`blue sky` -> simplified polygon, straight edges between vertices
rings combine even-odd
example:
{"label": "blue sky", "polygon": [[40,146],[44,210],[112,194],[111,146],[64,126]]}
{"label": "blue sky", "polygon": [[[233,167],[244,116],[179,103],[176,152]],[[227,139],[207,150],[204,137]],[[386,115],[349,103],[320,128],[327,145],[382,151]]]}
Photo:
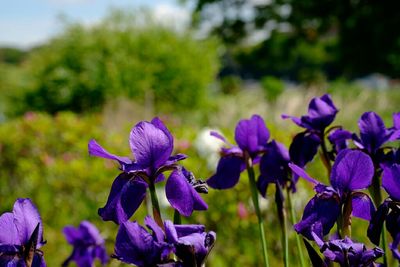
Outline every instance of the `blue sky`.
{"label": "blue sky", "polygon": [[58,18],[61,14],[74,21],[78,21],[88,25],[93,24],[101,20],[105,15],[110,7],[135,8],[142,6],[147,6],[154,10],[160,16],[166,17],[170,16],[179,17],[183,19],[188,16],[189,9],[178,5],[175,0],[75,0],[13,0],[11,1],[2,1],[0,5],[0,46],[10,45],[25,48],[41,43],[61,30],[61,24]]}

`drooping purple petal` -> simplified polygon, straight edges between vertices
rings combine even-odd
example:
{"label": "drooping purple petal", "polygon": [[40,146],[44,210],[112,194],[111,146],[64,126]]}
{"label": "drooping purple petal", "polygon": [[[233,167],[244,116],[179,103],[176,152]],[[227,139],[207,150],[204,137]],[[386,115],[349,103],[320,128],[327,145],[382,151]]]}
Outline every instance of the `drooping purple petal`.
{"label": "drooping purple petal", "polygon": [[7,212],[9,213],[5,213],[0,216],[0,244],[5,245],[22,245],[21,241],[18,235],[17,229],[14,223],[14,217],[13,213]]}
{"label": "drooping purple petal", "polygon": [[174,155],[168,158],[168,160],[163,164],[165,167],[169,167],[179,161],[183,160],[187,158],[187,155],[179,153],[179,154]]}
{"label": "drooping purple petal", "polygon": [[297,233],[301,234],[307,238],[312,240],[311,232],[315,224],[320,224],[322,227],[323,236],[324,235],[328,234],[331,229],[334,225],[339,215],[340,209],[339,204],[335,198],[319,198],[317,195],[308,202],[305,208],[303,213],[302,220],[298,223],[294,225],[294,229],[295,229]]}
{"label": "drooping purple petal", "polygon": [[373,203],[369,196],[366,194],[361,192],[357,192],[352,194],[352,215],[359,218],[369,221],[371,220],[372,216],[375,212],[375,208]]}
{"label": "drooping purple petal", "polygon": [[42,243],[43,235],[43,227],[41,218],[39,213],[37,209],[31,201],[30,199],[23,199],[19,198],[14,204],[13,210],[14,222],[15,226],[17,230],[19,239],[21,244],[27,244],[31,237],[34,231],[39,223],[39,227],[38,238],[35,242],[40,245]]}
{"label": "drooping purple petal", "polygon": [[104,158],[118,161],[121,165],[128,164],[132,163],[132,160],[127,157],[122,157],[112,154],[107,151],[102,147],[93,139],[89,141],[88,146],[89,155],[100,157]]}
{"label": "drooping purple petal", "polygon": [[382,181],[382,185],[384,188],[388,193],[393,200],[400,201],[400,165],[398,164],[392,164],[394,165],[388,167],[386,166],[383,167]]}
{"label": "drooping purple petal", "polygon": [[337,190],[341,193],[345,192],[350,191],[367,188],[371,184],[374,173],[374,166],[372,161],[370,157],[366,154],[358,150],[354,150],[344,149],[337,155],[336,160],[332,168],[330,179],[333,188]]}
{"label": "drooping purple petal", "polygon": [[161,249],[154,240],[151,234],[150,234],[141,226],[136,222],[125,221],[127,222],[121,224],[116,238],[115,249],[115,257],[120,260],[126,263],[134,264],[140,267],[149,266],[153,266],[161,261]]}
{"label": "drooping purple petal", "polygon": [[111,188],[110,194],[107,201],[106,205],[98,210],[99,215],[101,216],[104,221],[112,221],[117,224],[121,224],[129,219],[140,205],[145,197],[147,186],[145,182],[141,181],[139,177],[132,178],[132,175],[125,173],[121,173],[114,181]]}
{"label": "drooping purple petal", "polygon": [[145,225],[154,232],[153,233],[153,234],[156,241],[161,242],[164,240],[164,234],[162,230],[154,220],[152,217],[148,216],[146,216],[145,219]]}
{"label": "drooping purple petal", "polygon": [[389,211],[389,202],[385,201],[384,202],[384,203],[380,205],[377,209],[377,210],[373,215],[368,228],[367,233],[368,238],[376,245],[379,245],[380,241],[381,232],[383,227],[384,221],[385,221]]}
{"label": "drooping purple petal", "polygon": [[308,110],[308,116],[304,116],[300,119],[306,124],[311,125],[313,129],[317,129],[323,131],[326,127],[332,123],[338,111],[329,95],[326,94],[319,98],[317,97],[312,99],[309,105]]}
{"label": "drooping purple petal", "polygon": [[227,189],[231,188],[236,185],[239,180],[240,174],[242,170],[243,163],[243,159],[239,157],[232,156],[221,157],[218,164],[216,173],[211,177],[207,180],[207,184],[211,187],[215,189]]}
{"label": "drooping purple petal", "polygon": [[389,140],[389,134],[385,126],[383,121],[376,113],[372,112],[365,112],[361,117],[358,123],[360,131],[360,135],[363,146],[371,153],[375,153],[378,148],[387,141]]}
{"label": "drooping purple petal", "polygon": [[291,163],[288,164],[288,165],[291,170],[297,175],[316,185],[320,183],[320,182],[316,180],[310,176],[300,167],[295,164]]}
{"label": "drooping purple petal", "polygon": [[284,145],[273,140],[267,144],[266,149],[266,153],[261,157],[260,166],[260,175],[257,182],[257,185],[260,193],[265,197],[267,187],[269,183],[278,183],[284,187],[289,180],[289,173],[288,164],[290,160],[288,150],[284,146]]}
{"label": "drooping purple petal", "polygon": [[303,168],[309,161],[310,163],[316,154],[317,154],[319,146],[321,143],[320,138],[315,134],[307,132],[303,132],[298,134],[294,137],[292,142],[289,148],[289,153],[291,161],[297,165]]}
{"label": "drooping purple petal", "polygon": [[194,210],[207,210],[208,206],[192,186],[190,185],[182,172],[178,170],[174,170],[171,174],[166,184],[166,196],[172,207],[178,211],[182,215],[186,217],[191,215]]}
{"label": "drooping purple petal", "polygon": [[195,233],[201,233],[205,232],[205,226],[203,225],[189,224],[191,225],[175,225],[175,227],[178,237],[186,236]]}
{"label": "drooping purple petal", "polygon": [[242,150],[247,151],[253,156],[262,150],[263,146],[266,145],[270,135],[268,130],[263,119],[258,115],[254,115],[249,119],[240,120],[236,127],[235,132],[235,140],[239,146]]}
{"label": "drooping purple petal", "polygon": [[173,148],[173,142],[171,142],[170,136],[165,133],[163,129],[158,128],[155,124],[143,121],[137,124],[132,128],[129,139],[132,152],[134,155],[136,160],[139,165],[153,168],[155,170],[162,166],[168,159],[171,155]]}

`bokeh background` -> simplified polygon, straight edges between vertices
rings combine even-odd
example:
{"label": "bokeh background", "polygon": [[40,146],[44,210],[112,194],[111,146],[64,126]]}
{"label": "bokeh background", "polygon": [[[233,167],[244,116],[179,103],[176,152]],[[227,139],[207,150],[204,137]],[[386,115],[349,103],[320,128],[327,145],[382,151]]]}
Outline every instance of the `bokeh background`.
{"label": "bokeh background", "polygon": [[[175,151],[190,156],[183,164],[199,178],[207,179],[214,172],[219,144],[207,134],[210,128],[220,130],[232,141],[235,124],[242,118],[247,118],[256,113],[263,116],[273,138],[288,145],[299,128],[279,117],[282,113],[297,115],[305,114],[308,101],[329,91],[340,111],[334,124],[343,125],[350,131],[358,132],[357,121],[363,112],[371,110],[381,115],[387,125],[391,125],[391,113],[399,111],[400,89],[400,2],[395,0],[372,1],[362,0],[188,0],[174,1],[18,0],[3,2],[0,11],[0,212],[10,211],[16,197],[30,197],[38,207],[42,216],[47,244],[43,248],[48,266],[59,266],[72,250],[61,232],[65,225],[77,225],[84,219],[94,222],[106,239],[108,250],[111,255],[117,228],[112,222],[102,222],[96,211],[105,204],[112,181],[118,174],[117,166],[113,162],[87,156],[87,143],[92,137],[116,155],[130,155],[128,140],[130,128],[141,120],[149,120],[155,116],[160,116],[175,137]],[[204,198],[209,205],[208,212],[197,212],[184,222],[204,224],[218,234],[216,246],[209,257],[208,266],[260,266],[262,259],[255,214],[252,207],[246,177],[242,177],[239,185],[232,190],[222,192],[211,190]],[[266,221],[272,266],[281,266],[282,251],[272,189],[261,202]],[[312,192],[311,186],[300,181],[299,191],[294,197],[298,219]],[[309,173],[323,181],[328,180],[320,162],[316,160],[309,165]],[[354,236],[365,243],[366,223],[354,218]],[[132,218],[142,223],[147,210],[143,205]],[[172,218],[172,212],[164,200],[163,216]],[[296,251],[294,244],[291,248],[292,266],[296,266]],[[113,260],[109,266],[126,266]],[[159,194],[164,195],[163,184],[159,184]]]}

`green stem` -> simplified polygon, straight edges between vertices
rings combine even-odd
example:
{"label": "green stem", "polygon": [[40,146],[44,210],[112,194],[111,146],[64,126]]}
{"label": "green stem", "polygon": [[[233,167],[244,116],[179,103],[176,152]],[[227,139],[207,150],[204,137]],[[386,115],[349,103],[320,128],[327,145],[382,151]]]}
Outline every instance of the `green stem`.
{"label": "green stem", "polygon": [[[300,259],[300,266],[302,267],[306,267],[304,256],[302,248],[302,244],[300,238],[300,237],[296,232],[295,237],[296,235],[296,241],[299,259]],[[294,207],[292,204],[291,199],[291,193],[288,191],[291,189],[287,189],[287,199],[288,205],[290,212],[291,222],[293,226],[296,222],[296,217]]]}
{"label": "green stem", "polygon": [[174,224],[179,225],[177,224],[181,224],[181,216],[179,212],[175,209],[174,212],[174,217],[173,221],[174,219]]}
{"label": "green stem", "polygon": [[350,196],[348,196],[343,209],[343,213],[342,220],[343,218],[342,227],[342,233],[343,237],[347,236],[347,237],[351,238],[351,223],[352,205],[352,197]]}
{"label": "green stem", "polygon": [[263,220],[259,206],[258,197],[258,193],[256,184],[255,179],[254,169],[250,158],[249,157],[247,161],[246,159],[247,170],[249,179],[252,198],[254,206],[258,220],[258,226],[262,245],[263,255],[265,266],[265,267],[269,267],[269,262],[268,258],[267,245],[265,237],[264,225]]}
{"label": "green stem", "polygon": [[[372,183],[371,187],[369,189],[371,196],[376,207],[379,207],[382,202],[382,195],[379,175],[375,172]],[[386,236],[385,227],[383,227],[381,234],[382,247],[384,252],[383,257],[384,266],[387,267],[388,265],[388,261],[387,252],[388,250]]]}
{"label": "green stem", "polygon": [[282,233],[282,243],[284,255],[284,266],[287,267],[289,266],[289,259],[288,244],[287,225],[287,218],[285,210],[283,210],[283,221],[281,225]]}
{"label": "green stem", "polygon": [[151,197],[152,207],[153,211],[153,215],[154,219],[159,226],[164,229],[163,223],[162,221],[160,209],[158,200],[156,192],[154,183],[150,182],[149,187],[149,189]]}
{"label": "green stem", "polygon": [[331,168],[332,168],[330,159],[328,153],[324,136],[324,134],[323,134],[320,136],[321,140],[321,148],[323,153],[322,156],[323,156],[322,159],[324,164],[327,169],[328,173],[328,178],[331,172]]}

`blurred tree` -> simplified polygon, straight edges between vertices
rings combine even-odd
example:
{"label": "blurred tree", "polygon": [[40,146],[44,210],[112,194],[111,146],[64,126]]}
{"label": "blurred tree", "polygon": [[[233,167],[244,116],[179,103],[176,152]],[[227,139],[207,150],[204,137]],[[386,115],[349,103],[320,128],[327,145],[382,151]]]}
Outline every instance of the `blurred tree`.
{"label": "blurred tree", "polygon": [[18,64],[22,62],[26,57],[27,53],[26,51],[13,47],[0,47],[0,63],[13,64]]}
{"label": "blurred tree", "polygon": [[[269,65],[276,64],[281,65],[286,64],[293,50],[299,49],[299,46],[308,46],[313,51],[312,46],[319,46],[327,40],[336,40],[335,46],[324,48],[325,52],[333,52],[335,56],[332,61],[322,62],[329,76],[340,74],[351,76],[358,76],[373,72],[379,72],[394,76],[398,76],[400,65],[400,19],[397,12],[400,7],[400,2],[396,0],[373,1],[369,0],[343,0],[339,1],[327,0],[317,1],[311,0],[194,0],[195,6],[193,18],[195,23],[202,29],[212,34],[216,34],[229,46],[245,43],[256,38],[262,41],[252,52],[256,55],[262,50],[266,60],[274,60]],[[296,57],[291,57],[287,68],[297,73],[301,72],[292,61],[297,61]],[[277,51],[274,44],[284,41],[284,46]]]}
{"label": "blurred tree", "polygon": [[147,12],[135,13],[115,10],[97,26],[85,27],[79,24],[67,24],[63,33],[32,53],[23,65],[27,70],[30,80],[21,101],[24,105],[19,111],[20,113],[29,110],[42,110],[53,114],[62,110],[69,110],[80,112],[100,109],[106,100],[119,96],[128,97],[140,103],[151,102],[150,106],[163,107],[177,109],[194,108],[202,104],[207,94],[207,87],[213,80],[218,69],[217,52],[217,46],[215,41],[202,41],[195,39],[189,31],[176,31],[158,22]]}

